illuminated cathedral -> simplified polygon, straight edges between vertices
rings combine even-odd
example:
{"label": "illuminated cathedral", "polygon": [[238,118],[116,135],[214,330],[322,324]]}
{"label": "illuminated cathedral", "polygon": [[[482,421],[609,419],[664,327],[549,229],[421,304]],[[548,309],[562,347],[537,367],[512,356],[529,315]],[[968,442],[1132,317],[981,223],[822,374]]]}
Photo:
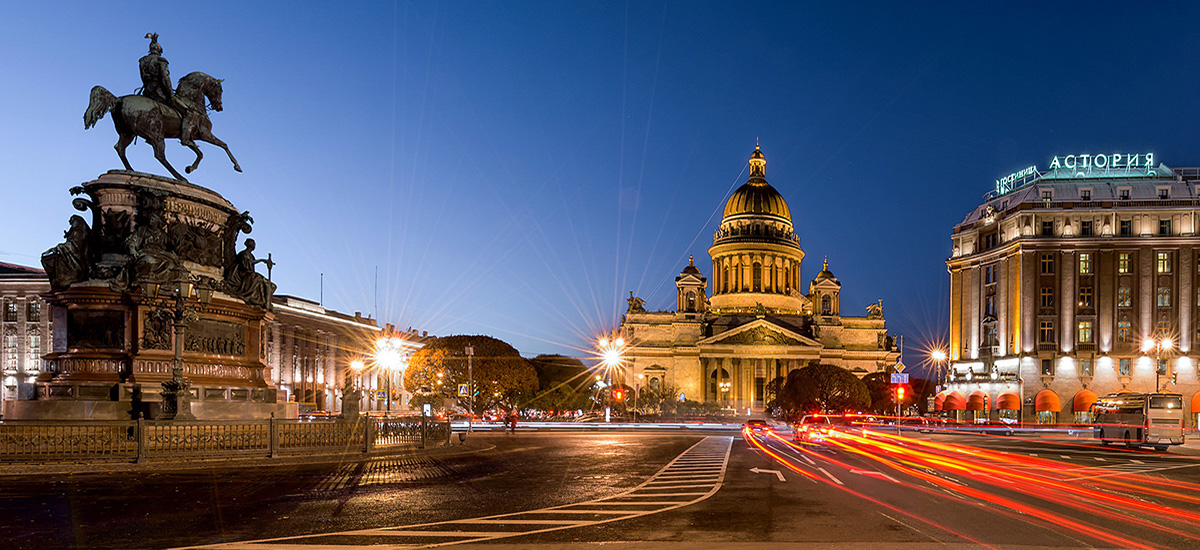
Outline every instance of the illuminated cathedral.
{"label": "illuminated cathedral", "polygon": [[729,197],[710,249],[712,285],[691,259],[676,279],[677,295],[675,311],[647,311],[642,300],[632,295],[620,329],[627,343],[625,357],[627,384],[654,387],[664,384],[677,388],[685,399],[718,403],[741,412],[763,409],[767,383],[813,362],[838,365],[860,376],[884,370],[897,362],[898,354],[887,334],[881,301],[867,306],[865,316],[842,316],[840,298],[841,284],[824,261],[823,268],[808,285],[807,294],[801,291],[801,263],[805,255],[794,229],[790,209],[782,196],[765,178],[766,159],[757,145],[749,160],[750,178]]}

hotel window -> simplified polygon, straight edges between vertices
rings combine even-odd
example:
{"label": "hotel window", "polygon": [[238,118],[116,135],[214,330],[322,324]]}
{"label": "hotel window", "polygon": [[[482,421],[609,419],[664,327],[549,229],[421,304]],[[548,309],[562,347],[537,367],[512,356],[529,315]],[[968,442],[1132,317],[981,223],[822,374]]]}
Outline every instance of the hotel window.
{"label": "hotel window", "polygon": [[985,284],[992,284],[997,282],[997,266],[993,264],[985,267]]}
{"label": "hotel window", "polygon": [[1121,220],[1119,226],[1120,236],[1128,236],[1132,235],[1132,220]]}
{"label": "hotel window", "polygon": [[1081,376],[1085,376],[1089,377],[1093,376],[1093,372],[1092,363],[1091,359],[1080,359],[1080,372]]}
{"label": "hotel window", "polygon": [[1158,194],[1158,199],[1169,199],[1169,188],[1165,187],[1157,188]]}
{"label": "hotel window", "polygon": [[1124,376],[1129,376],[1130,372],[1130,359],[1126,358],[1121,358],[1123,359],[1119,359],[1118,366],[1118,371],[1119,375]]}
{"label": "hotel window", "polygon": [[4,314],[4,322],[16,322],[18,309],[16,302],[12,300],[6,300],[4,306],[5,307]]}
{"label": "hotel window", "polygon": [[1049,221],[1042,221],[1041,224],[1041,235],[1048,237],[1053,236],[1053,222]]}
{"label": "hotel window", "polygon": [[1093,290],[1091,286],[1081,286],[1079,289],[1079,301],[1078,306],[1082,308],[1090,308],[1093,304]]}
{"label": "hotel window", "polygon": [[984,236],[984,243],[983,247],[985,250],[993,248],[999,244],[999,233],[990,233],[985,235]]}
{"label": "hotel window", "polygon": [[1049,343],[1054,341],[1054,329],[1052,321],[1041,321],[1039,327],[1039,342]]}
{"label": "hotel window", "polygon": [[1080,321],[1078,324],[1078,339],[1079,343],[1093,343],[1093,336],[1092,321]]}
{"label": "hotel window", "polygon": [[1118,258],[1118,272],[1121,274],[1127,274],[1131,272],[1131,253],[1119,253]]}
{"label": "hotel window", "polygon": [[1117,303],[1118,307],[1131,307],[1131,287],[1119,287],[1118,292]]}
{"label": "hotel window", "polygon": [[985,297],[985,315],[994,317],[996,314],[996,298],[993,294]]}
{"label": "hotel window", "polygon": [[1159,220],[1159,230],[1158,234],[1161,236],[1169,236],[1171,233],[1171,220],[1167,219]]}
{"label": "hotel window", "polygon": [[985,335],[985,346],[998,346],[999,344],[997,330],[996,326],[990,326],[986,328]]}
{"label": "hotel window", "polygon": [[1053,374],[1052,369],[1052,363],[1051,359],[1041,359],[1041,376],[1050,376]]}
{"label": "hotel window", "polygon": [[1091,201],[1091,189],[1080,189],[1080,199],[1084,201]]}
{"label": "hotel window", "polygon": [[1132,342],[1132,338],[1131,323],[1128,321],[1118,321],[1117,326],[1117,342],[1128,343]]}
{"label": "hotel window", "polygon": [[1118,190],[1119,200],[1130,200],[1130,189],[1126,188],[1123,188]]}
{"label": "hotel window", "polygon": [[1079,256],[1079,274],[1091,274],[1093,270],[1092,269],[1092,255],[1089,253],[1081,253]]}
{"label": "hotel window", "polygon": [[1044,190],[1041,192],[1041,196],[1044,201],[1048,201],[1052,200],[1052,191],[1050,190]]}
{"label": "hotel window", "polygon": [[1093,236],[1093,221],[1082,221],[1081,224],[1081,236]]}
{"label": "hotel window", "polygon": [[30,301],[27,306],[27,321],[33,323],[40,322],[41,302]]}
{"label": "hotel window", "polygon": [[1172,272],[1172,254],[1169,252],[1158,252],[1156,256],[1157,260],[1156,265],[1157,273],[1163,274]]}
{"label": "hotel window", "polygon": [[1054,274],[1054,254],[1042,254],[1040,260],[1041,274]]}
{"label": "hotel window", "polygon": [[1171,291],[1170,287],[1158,287],[1157,292],[1157,298],[1156,303],[1158,307],[1170,307],[1171,303]]}
{"label": "hotel window", "polygon": [[1040,303],[1042,308],[1052,308],[1054,305],[1053,295],[1054,297],[1054,291],[1052,287],[1042,287],[1040,290]]}
{"label": "hotel window", "polygon": [[1170,321],[1162,320],[1157,323],[1157,334],[1169,334],[1173,332]]}
{"label": "hotel window", "polygon": [[37,371],[39,366],[38,363],[41,357],[41,335],[37,333],[32,333],[27,336],[29,345],[26,355],[26,371]]}

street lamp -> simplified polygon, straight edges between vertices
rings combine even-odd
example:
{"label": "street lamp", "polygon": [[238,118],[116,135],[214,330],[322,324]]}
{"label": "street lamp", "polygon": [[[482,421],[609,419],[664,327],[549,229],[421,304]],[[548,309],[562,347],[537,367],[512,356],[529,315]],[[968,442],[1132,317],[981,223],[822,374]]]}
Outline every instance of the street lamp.
{"label": "street lamp", "polygon": [[[184,269],[179,269],[176,273],[176,279],[166,289],[168,303],[153,308],[157,311],[167,313],[170,317],[174,331],[172,378],[162,383],[162,408],[159,419],[166,420],[196,420],[190,409],[190,382],[184,377],[182,353],[187,325],[199,319],[198,311],[211,301],[213,290],[209,288],[197,288],[190,273]],[[158,284],[146,283],[146,292],[151,298],[155,298],[163,288]]]}
{"label": "street lamp", "polygon": [[403,341],[397,337],[380,337],[376,343],[375,358],[376,362],[385,372],[386,411],[390,415],[392,398],[391,381],[393,376],[398,369],[401,374],[401,409],[404,405],[403,398],[404,391],[403,373],[407,366],[404,354]]}
{"label": "street lamp", "polygon": [[1147,336],[1143,341],[1142,346],[1142,353],[1148,353],[1153,350],[1156,358],[1155,369],[1155,392],[1157,393],[1160,389],[1160,367],[1162,363],[1162,356],[1164,352],[1170,352],[1173,348],[1173,340],[1169,337],[1164,336],[1156,339]]}
{"label": "street lamp", "polygon": [[641,382],[644,378],[644,374],[638,373],[635,378],[634,399],[634,405],[633,418],[635,423],[637,422],[638,406],[638,398],[640,391]]}
{"label": "street lamp", "polygon": [[[622,365],[625,342],[623,338],[619,336],[611,338],[605,337],[601,337],[598,342],[598,348],[600,352],[600,362],[604,369],[605,386],[611,386],[612,370],[621,368]],[[611,388],[606,399],[605,417],[605,421],[609,422],[611,411]]]}
{"label": "street lamp", "polygon": [[947,358],[946,352],[940,349],[935,349],[930,353],[930,357],[936,366],[939,380],[942,379],[942,373],[943,365]]}

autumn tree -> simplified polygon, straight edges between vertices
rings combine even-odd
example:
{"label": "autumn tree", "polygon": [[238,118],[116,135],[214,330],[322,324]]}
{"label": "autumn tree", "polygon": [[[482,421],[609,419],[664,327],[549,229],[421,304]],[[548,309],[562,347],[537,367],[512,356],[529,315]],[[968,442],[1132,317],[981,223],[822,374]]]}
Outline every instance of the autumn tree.
{"label": "autumn tree", "polygon": [[[521,357],[518,351],[506,342],[488,336],[476,335],[459,335],[432,339],[412,356],[405,374],[405,387],[444,397],[457,397],[458,384],[466,384],[468,380],[468,364],[465,347],[473,346],[474,413],[479,413],[493,408],[514,409],[533,396],[537,388],[537,375],[529,361]],[[458,401],[465,405],[464,399]]]}
{"label": "autumn tree", "polygon": [[817,412],[835,413],[859,411],[871,406],[870,395],[866,386],[857,376],[843,368],[832,365],[816,363],[789,373],[777,402],[786,413],[796,415]]}

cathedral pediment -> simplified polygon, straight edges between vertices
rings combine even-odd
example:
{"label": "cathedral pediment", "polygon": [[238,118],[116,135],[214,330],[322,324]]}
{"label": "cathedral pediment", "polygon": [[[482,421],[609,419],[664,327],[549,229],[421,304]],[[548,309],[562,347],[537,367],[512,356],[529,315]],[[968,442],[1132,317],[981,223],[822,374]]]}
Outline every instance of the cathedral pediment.
{"label": "cathedral pediment", "polygon": [[807,337],[764,320],[760,319],[736,328],[699,341],[699,345],[774,345],[789,346],[822,347],[820,343]]}

